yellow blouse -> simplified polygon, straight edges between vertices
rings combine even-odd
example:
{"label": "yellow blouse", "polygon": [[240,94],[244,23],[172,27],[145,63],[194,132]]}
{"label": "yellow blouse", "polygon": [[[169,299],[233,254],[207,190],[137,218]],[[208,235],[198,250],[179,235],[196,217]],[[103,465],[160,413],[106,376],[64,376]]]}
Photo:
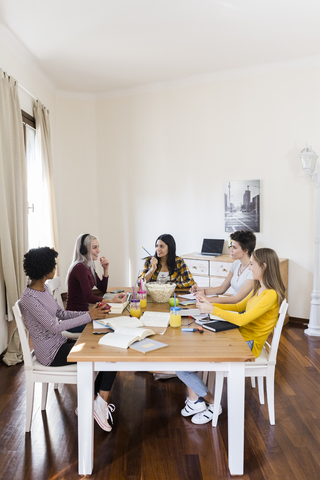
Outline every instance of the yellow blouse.
{"label": "yellow blouse", "polygon": [[279,313],[278,296],[275,290],[271,289],[265,289],[258,295],[251,296],[252,292],[240,302],[236,304],[213,304],[213,309],[212,314],[239,326],[239,330],[245,340],[253,340],[254,343],[252,351],[256,358],[259,356],[266,340],[277,323]]}

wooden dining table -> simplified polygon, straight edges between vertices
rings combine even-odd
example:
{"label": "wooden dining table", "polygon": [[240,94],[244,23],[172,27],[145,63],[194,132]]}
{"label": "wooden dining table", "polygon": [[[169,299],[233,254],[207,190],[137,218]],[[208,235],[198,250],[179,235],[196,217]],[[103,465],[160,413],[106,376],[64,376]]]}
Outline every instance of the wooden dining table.
{"label": "wooden dining table", "polygon": [[[216,333],[206,330],[201,334],[197,332],[184,332],[179,328],[168,327],[164,333],[165,328],[151,327],[156,333],[152,338],[169,346],[144,353],[129,348],[125,349],[100,345],[99,340],[101,336],[93,334],[94,330],[91,322],[85,328],[68,357],[68,361],[77,362],[78,380],[77,386],[78,396],[78,471],[80,475],[91,475],[93,470],[94,448],[93,434],[94,428],[93,406],[94,398],[94,384],[95,372],[106,371],[223,371],[228,373],[228,462],[231,475],[242,475],[244,470],[244,426],[245,362],[254,361],[255,358],[241,335],[237,329]],[[168,303],[164,304],[153,303],[149,297],[146,310],[151,311],[169,312],[170,308]],[[182,324],[188,323],[189,317],[182,317]],[[122,315],[129,315],[126,309]]]}

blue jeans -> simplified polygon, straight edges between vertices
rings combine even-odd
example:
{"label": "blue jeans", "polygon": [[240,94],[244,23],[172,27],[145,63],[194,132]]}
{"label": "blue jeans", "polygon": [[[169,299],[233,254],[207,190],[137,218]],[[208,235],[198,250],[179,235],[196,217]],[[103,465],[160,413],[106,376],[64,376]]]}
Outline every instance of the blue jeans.
{"label": "blue jeans", "polygon": [[[183,371],[179,372],[175,372],[180,380],[200,397],[205,397],[209,391],[207,387],[203,381],[199,377],[196,372],[192,372]],[[246,342],[251,350],[252,350],[254,341],[252,340]]]}

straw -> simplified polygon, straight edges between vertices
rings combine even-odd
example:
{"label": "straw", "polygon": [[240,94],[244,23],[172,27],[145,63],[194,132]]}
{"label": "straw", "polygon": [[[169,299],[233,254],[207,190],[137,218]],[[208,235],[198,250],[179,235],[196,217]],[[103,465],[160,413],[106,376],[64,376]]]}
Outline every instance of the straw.
{"label": "straw", "polygon": [[134,298],[136,301],[135,289],[133,285],[132,289],[133,287],[133,292]]}
{"label": "straw", "polygon": [[174,304],[176,308],[176,293],[174,293]]}

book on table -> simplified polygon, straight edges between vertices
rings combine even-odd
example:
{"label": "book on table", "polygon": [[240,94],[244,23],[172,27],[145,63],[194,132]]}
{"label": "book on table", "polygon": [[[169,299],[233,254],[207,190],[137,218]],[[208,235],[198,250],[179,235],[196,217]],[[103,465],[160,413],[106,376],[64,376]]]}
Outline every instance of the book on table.
{"label": "book on table", "polygon": [[106,334],[99,340],[99,344],[109,346],[127,349],[129,346],[135,342],[138,342],[155,333],[153,330],[149,329],[142,328],[118,327],[114,332]]}
{"label": "book on table", "polygon": [[209,322],[202,322],[201,325],[202,327],[212,331],[215,332],[219,332],[234,329],[239,328],[238,326],[227,321],[220,319],[221,320],[217,320]]}
{"label": "book on table", "polygon": [[128,301],[127,301],[123,303],[109,303],[108,301],[108,305],[111,307],[109,311],[107,311],[111,314],[119,314],[123,313],[124,310],[128,304]]}
{"label": "book on table", "polygon": [[143,326],[158,327],[168,327],[168,326],[170,322],[170,314],[171,313],[146,311],[143,314],[140,318],[141,323],[142,322]]}
{"label": "book on table", "polygon": [[136,350],[140,352],[145,353],[161,348],[168,346],[169,345],[149,338],[145,338],[144,340],[136,342],[130,345],[130,348]]}
{"label": "book on table", "polygon": [[170,320],[170,314],[161,312],[144,312],[140,319],[133,317],[125,316],[96,320],[96,322],[104,326],[108,326],[114,330],[121,327],[141,327],[145,326],[150,327],[168,327]]}
{"label": "book on table", "polygon": [[238,326],[227,321],[215,315],[210,314],[210,320],[204,318],[204,319],[201,318],[197,319],[195,323],[200,325],[204,328],[205,328],[214,332],[218,332],[223,331],[239,328]]}

